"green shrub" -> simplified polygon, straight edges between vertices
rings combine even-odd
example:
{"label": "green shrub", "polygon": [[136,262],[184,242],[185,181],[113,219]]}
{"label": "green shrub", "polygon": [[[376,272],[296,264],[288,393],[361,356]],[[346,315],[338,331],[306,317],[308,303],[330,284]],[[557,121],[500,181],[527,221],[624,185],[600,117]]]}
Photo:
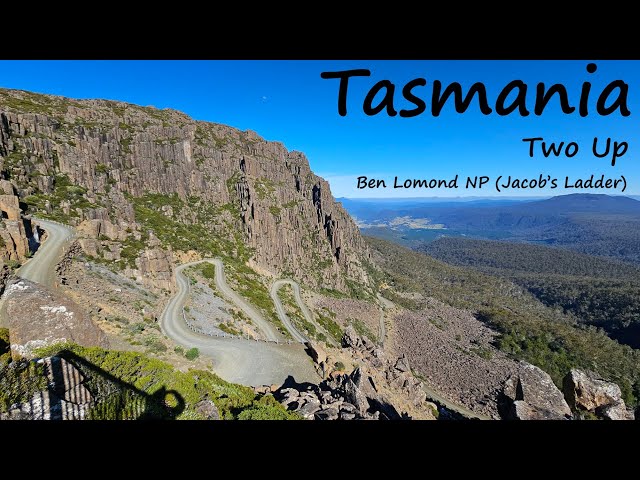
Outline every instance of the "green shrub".
{"label": "green shrub", "polygon": [[199,349],[194,347],[186,351],[185,356],[188,359],[193,361],[194,360],[199,357]]}

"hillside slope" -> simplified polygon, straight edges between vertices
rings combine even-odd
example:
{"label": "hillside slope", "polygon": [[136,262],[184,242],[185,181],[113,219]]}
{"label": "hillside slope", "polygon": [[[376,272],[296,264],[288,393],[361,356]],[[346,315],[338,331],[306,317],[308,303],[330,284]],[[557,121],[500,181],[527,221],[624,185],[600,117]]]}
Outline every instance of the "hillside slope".
{"label": "hillside slope", "polygon": [[640,269],[626,263],[545,246],[518,243],[453,238],[442,238],[417,248],[422,252],[450,264],[470,267],[489,274],[505,277],[524,287],[546,305],[561,308],[566,312],[574,315],[582,322],[603,328],[612,338],[636,348],[640,348]]}
{"label": "hillside slope", "polygon": [[385,270],[384,283],[389,287],[382,292],[385,296],[415,312],[423,312],[432,298],[451,306],[469,311],[500,334],[495,342],[496,346],[511,357],[531,363],[549,373],[558,386],[563,378],[572,367],[591,370],[620,385],[629,404],[636,405],[640,396],[640,352],[609,338],[601,331],[578,324],[575,319],[558,310],[549,308],[521,287],[503,277],[495,277],[467,268],[449,265],[428,256],[380,239],[366,237],[374,253],[374,258]]}

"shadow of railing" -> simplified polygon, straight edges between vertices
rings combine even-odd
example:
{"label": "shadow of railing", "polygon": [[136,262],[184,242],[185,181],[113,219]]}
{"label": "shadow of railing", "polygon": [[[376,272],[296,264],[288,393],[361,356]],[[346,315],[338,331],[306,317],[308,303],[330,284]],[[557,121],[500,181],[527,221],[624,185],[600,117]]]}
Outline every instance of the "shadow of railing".
{"label": "shadow of railing", "polygon": [[[72,364],[84,377],[82,384],[90,393],[92,397],[88,411],[85,418],[95,420],[161,420],[174,419],[184,411],[185,403],[181,395],[173,390],[168,390],[163,386],[152,395],[120,379],[69,350],[64,350],[55,355]],[[51,363],[53,379],[64,384],[66,372],[62,370],[61,362]],[[60,399],[61,395],[58,394],[54,397]],[[81,397],[73,400],[82,401]]]}

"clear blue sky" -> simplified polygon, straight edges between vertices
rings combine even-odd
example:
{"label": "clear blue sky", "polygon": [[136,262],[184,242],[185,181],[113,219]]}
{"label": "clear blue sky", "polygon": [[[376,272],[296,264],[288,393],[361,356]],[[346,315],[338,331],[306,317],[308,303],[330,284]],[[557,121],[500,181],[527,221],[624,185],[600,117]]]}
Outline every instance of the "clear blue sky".
{"label": "clear blue sky", "polygon": [[[223,123],[242,129],[252,129],[267,139],[282,141],[288,148],[306,152],[313,170],[330,181],[335,196],[364,197],[386,196],[495,195],[495,190],[480,191],[378,190],[355,191],[355,178],[360,175],[378,178],[448,178],[454,175],[496,175],[536,176],[543,173],[561,178],[591,175],[626,176],[629,185],[626,194],[640,194],[640,139],[636,139],[640,117],[640,63],[636,61],[596,61],[599,70],[593,75],[586,72],[586,61],[359,61],[0,61],[0,86],[79,98],[105,98],[180,110],[197,119]],[[589,117],[562,114],[555,98],[541,118],[533,114],[524,118],[515,113],[506,117],[481,115],[475,101],[466,113],[460,115],[448,104],[440,117],[430,115],[432,80],[441,80],[444,85],[457,80],[466,88],[478,80],[486,84],[492,106],[499,91],[513,79],[521,79],[529,85],[528,106],[532,112],[536,83],[565,83],[572,105],[577,107],[582,83],[588,80],[593,83]],[[362,112],[362,102],[369,88],[379,80],[388,79],[397,85],[396,110],[413,107],[401,97],[402,85],[417,77],[426,78],[428,86],[415,88],[414,93],[425,99],[428,111],[414,118],[389,117],[383,113],[370,118]],[[629,84],[629,107],[632,115],[625,118],[616,113],[607,117],[596,115],[595,106],[596,98],[607,83],[620,78]],[[551,141],[578,141],[581,153],[572,158],[543,158],[539,152],[533,160],[521,138],[541,136]],[[338,80],[322,80],[319,73],[364,67],[372,71],[371,77],[351,79],[349,87],[348,116],[342,117],[337,113]],[[590,153],[594,136],[629,142],[629,152],[612,168],[608,159],[597,159]],[[549,191],[525,190],[522,195],[550,194]],[[556,189],[555,194],[567,193]]]}

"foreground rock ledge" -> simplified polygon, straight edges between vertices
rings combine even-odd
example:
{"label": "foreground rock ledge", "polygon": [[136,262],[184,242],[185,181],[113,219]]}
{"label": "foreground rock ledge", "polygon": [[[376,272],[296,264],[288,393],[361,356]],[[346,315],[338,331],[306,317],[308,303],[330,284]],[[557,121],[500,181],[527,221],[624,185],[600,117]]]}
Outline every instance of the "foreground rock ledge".
{"label": "foreground rock ledge", "polygon": [[11,336],[11,348],[13,354],[32,359],[35,349],[61,342],[72,342],[84,346],[97,346],[108,349],[109,343],[106,336],[81,309],[78,305],[66,298],[42,286],[23,279],[17,279],[7,287],[5,294],[5,317]]}

